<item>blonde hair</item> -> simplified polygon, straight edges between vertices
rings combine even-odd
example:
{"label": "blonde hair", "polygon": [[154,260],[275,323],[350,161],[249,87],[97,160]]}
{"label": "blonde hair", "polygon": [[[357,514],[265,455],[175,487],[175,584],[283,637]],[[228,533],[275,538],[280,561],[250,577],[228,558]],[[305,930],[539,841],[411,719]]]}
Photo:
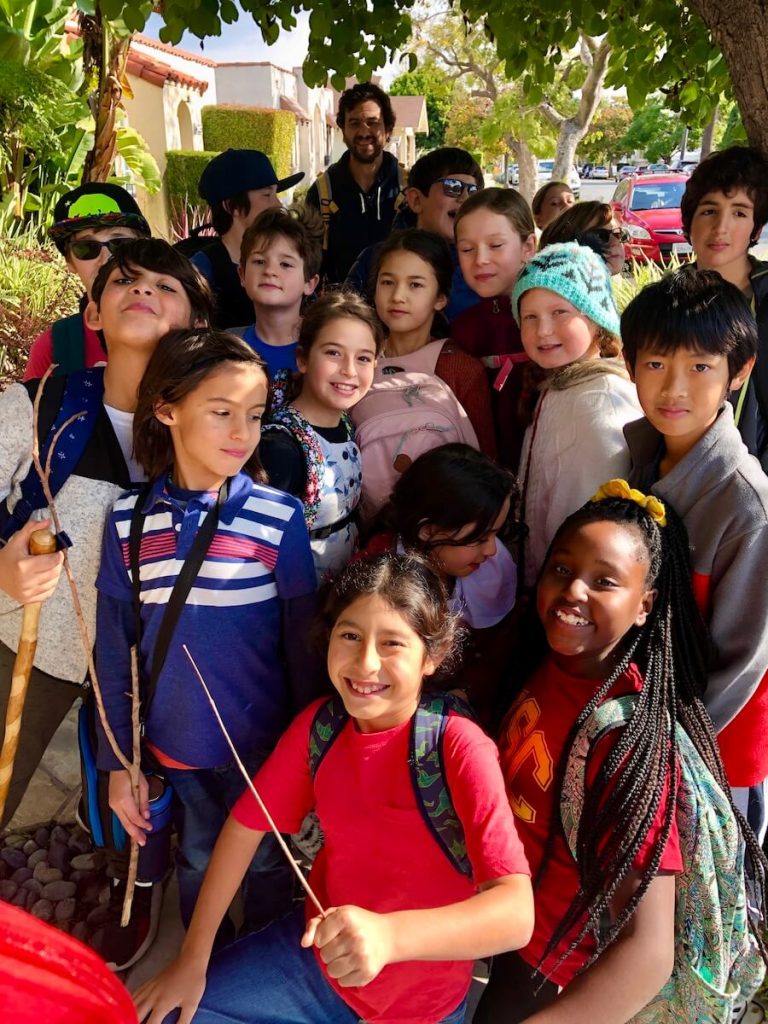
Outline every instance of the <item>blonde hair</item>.
{"label": "blonde hair", "polygon": [[477,210],[486,209],[505,217],[522,240],[529,238],[536,231],[530,206],[521,194],[514,189],[488,188],[476,192],[463,203],[457,212],[454,223],[454,232],[458,237],[458,227],[462,220]]}

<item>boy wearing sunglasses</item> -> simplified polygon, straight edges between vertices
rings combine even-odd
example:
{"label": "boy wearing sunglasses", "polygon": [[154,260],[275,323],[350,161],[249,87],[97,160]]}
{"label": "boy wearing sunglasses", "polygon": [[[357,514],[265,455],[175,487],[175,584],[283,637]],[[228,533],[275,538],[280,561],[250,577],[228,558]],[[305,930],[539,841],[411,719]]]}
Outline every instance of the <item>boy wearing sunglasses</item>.
{"label": "boy wearing sunglasses", "polygon": [[55,206],[53,226],[49,229],[49,236],[65,259],[68,269],[79,276],[85,290],[78,313],[58,321],[36,338],[31,347],[24,380],[39,379],[53,362],[57,363],[56,376],[105,363],[106,355],[97,333],[85,324],[83,314],[91,295],[92,286],[100,269],[123,241],[151,235],[150,228],[133,197],[122,187],[107,183],[87,183],[63,195]]}
{"label": "boy wearing sunglasses", "polygon": [[[414,163],[409,173],[405,193],[408,209],[394,218],[393,230],[414,226],[437,234],[449,244],[454,265],[454,271],[450,301],[443,312],[449,321],[478,302],[480,297],[465,283],[458,261],[454,237],[454,221],[459,210],[468,197],[485,187],[482,170],[469,152],[455,147],[443,147],[429,152]],[[379,245],[369,247],[362,252],[348,274],[345,285],[365,295],[370,286],[370,275]]]}

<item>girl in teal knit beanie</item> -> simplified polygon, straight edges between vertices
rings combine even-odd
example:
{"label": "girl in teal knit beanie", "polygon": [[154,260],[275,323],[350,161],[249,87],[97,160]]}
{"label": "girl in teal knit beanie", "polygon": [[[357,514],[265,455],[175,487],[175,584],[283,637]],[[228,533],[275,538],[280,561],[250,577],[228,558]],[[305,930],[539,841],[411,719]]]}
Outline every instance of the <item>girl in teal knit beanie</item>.
{"label": "girl in teal knit beanie", "polygon": [[524,266],[512,294],[512,310],[520,325],[523,345],[527,355],[544,373],[532,422],[526,432],[519,470],[523,499],[523,516],[529,532],[525,543],[523,581],[527,588],[534,585],[549,544],[561,522],[587,500],[603,480],[627,476],[630,459],[623,436],[623,425],[642,416],[635,389],[620,358],[619,317],[613,298],[609,274],[603,260],[592,250],[574,243],[550,244]]}

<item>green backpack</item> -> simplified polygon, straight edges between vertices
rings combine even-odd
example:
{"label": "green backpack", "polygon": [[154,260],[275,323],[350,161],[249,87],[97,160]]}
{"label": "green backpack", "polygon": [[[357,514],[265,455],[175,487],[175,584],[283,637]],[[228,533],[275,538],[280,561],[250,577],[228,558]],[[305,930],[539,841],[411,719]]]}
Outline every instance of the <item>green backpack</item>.
{"label": "green backpack", "polygon": [[[427,824],[440,847],[457,870],[468,877],[472,878],[472,869],[467,853],[464,832],[450,796],[442,764],[442,741],[449,713],[453,711],[466,717],[472,717],[468,707],[463,701],[448,694],[423,696],[411,721],[409,756],[409,767],[417,803]],[[341,698],[335,695],[318,708],[310,732],[309,763],[311,779],[314,779],[323,759],[349,719]]]}
{"label": "green backpack", "polygon": [[[766,970],[748,923],[744,861],[745,847],[729,802],[685,731],[678,723],[676,730],[680,769],[676,814],[684,870],[676,880],[675,956],[673,972],[662,990],[628,1024],[729,1024],[734,1006],[750,999],[761,984]],[[607,731],[624,726],[633,713],[635,694],[606,701],[595,710],[579,731],[569,756],[560,807],[565,837],[574,859],[579,821],[584,802],[585,772],[590,745]]]}

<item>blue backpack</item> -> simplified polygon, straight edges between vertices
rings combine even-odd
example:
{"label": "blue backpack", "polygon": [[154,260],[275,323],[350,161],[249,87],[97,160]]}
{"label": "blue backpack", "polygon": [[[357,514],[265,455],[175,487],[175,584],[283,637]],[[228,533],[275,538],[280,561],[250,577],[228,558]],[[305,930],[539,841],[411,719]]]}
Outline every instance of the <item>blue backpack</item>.
{"label": "blue backpack", "polygon": [[[472,869],[467,853],[463,828],[453,805],[444,772],[442,744],[446,724],[451,711],[470,718],[470,710],[462,700],[447,694],[423,696],[411,721],[409,753],[409,767],[417,804],[436,841],[455,868],[467,877],[472,878]],[[336,694],[319,708],[314,718],[310,732],[309,765],[313,781],[324,758],[349,719],[341,698]]]}
{"label": "blue backpack", "polygon": [[[77,465],[93,433],[103,402],[103,367],[78,370],[65,378],[48,378],[40,405],[40,435],[44,438],[40,446],[40,458],[43,466],[57,433],[72,416],[82,413],[61,435],[56,443],[49,484],[54,498]],[[21,495],[11,512],[8,507],[8,498],[0,504],[0,541],[6,542],[27,523],[33,512],[46,508],[47,504],[37,472],[33,464],[21,485]]]}
{"label": "blue backpack", "polygon": [[[750,999],[762,983],[766,969],[749,926],[744,862],[745,846],[729,801],[685,731],[677,723],[676,732],[680,769],[676,814],[684,870],[676,879],[675,954],[673,973],[656,997],[631,1019],[632,1024],[729,1024],[734,1006]],[[561,817],[566,839],[572,854],[576,859],[578,826],[584,799],[586,765],[591,744],[608,731],[624,726],[632,714],[637,695],[628,695],[608,701],[597,707],[580,729],[569,755],[561,800]]]}

